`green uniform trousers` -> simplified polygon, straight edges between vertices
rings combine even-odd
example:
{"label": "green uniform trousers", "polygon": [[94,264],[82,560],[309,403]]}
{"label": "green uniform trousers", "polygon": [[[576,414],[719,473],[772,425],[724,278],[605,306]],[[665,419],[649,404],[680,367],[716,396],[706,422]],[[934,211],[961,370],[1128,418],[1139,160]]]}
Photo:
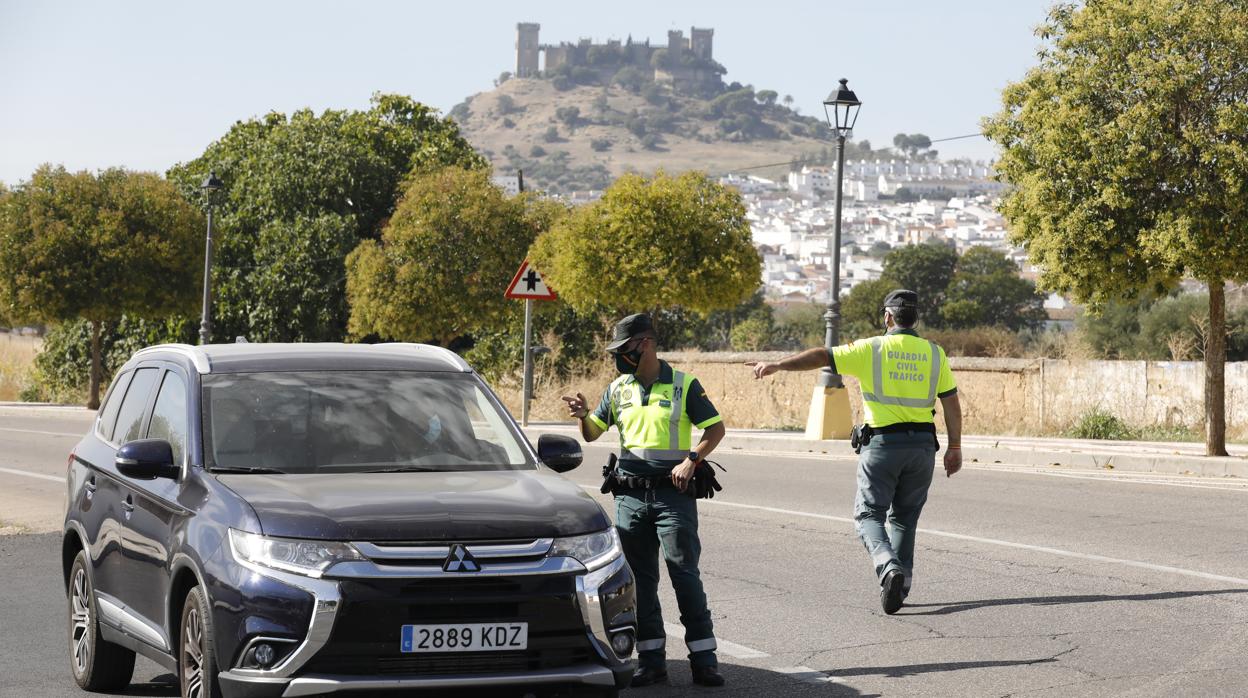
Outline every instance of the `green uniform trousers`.
{"label": "green uniform trousers", "polygon": [[665,645],[666,635],[658,593],[660,547],[675,592],[691,663],[698,666],[717,666],[716,647],[711,618],[698,567],[701,547],[699,538],[696,499],[667,483],[652,489],[620,490],[616,495],[616,522],[624,553],[635,577],[637,598],[639,662],[644,667],[663,668],[666,661]]}
{"label": "green uniform trousers", "polygon": [[881,582],[888,571],[898,569],[905,575],[904,591],[907,595],[913,582],[915,536],[920,515],[926,502],[933,475],[936,445],[931,433],[913,432],[874,434],[869,444],[861,449],[857,472],[858,488],[854,510],[857,531],[872,560],[875,573]]}

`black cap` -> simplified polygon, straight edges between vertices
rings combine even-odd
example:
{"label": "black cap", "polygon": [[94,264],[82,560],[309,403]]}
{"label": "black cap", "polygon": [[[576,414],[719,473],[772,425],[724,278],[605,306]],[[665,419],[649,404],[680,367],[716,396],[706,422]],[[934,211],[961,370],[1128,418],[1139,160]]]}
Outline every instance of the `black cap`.
{"label": "black cap", "polygon": [[625,317],[615,325],[612,342],[606,347],[606,351],[615,352],[633,338],[647,332],[653,332],[653,323],[649,315],[644,313],[639,313]]}
{"label": "black cap", "polygon": [[884,308],[918,309],[918,294],[912,291],[903,289],[898,289],[890,292],[886,297],[883,303]]}

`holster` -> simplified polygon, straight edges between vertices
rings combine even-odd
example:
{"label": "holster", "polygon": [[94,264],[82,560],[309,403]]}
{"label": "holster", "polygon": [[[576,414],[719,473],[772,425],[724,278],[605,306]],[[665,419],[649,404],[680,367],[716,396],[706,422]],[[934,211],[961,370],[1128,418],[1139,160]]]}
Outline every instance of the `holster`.
{"label": "holster", "polygon": [[602,468],[603,481],[600,487],[600,492],[604,494],[614,494],[618,484],[617,473],[617,463],[618,459],[616,454],[613,453],[609,455],[607,463]]}
{"label": "holster", "polygon": [[851,431],[850,443],[856,453],[860,453],[862,448],[868,445],[874,433],[871,427],[865,423],[863,424],[854,426]]}
{"label": "holster", "polygon": [[726,472],[722,465],[712,461],[702,460],[698,464],[687,492],[696,498],[713,498],[715,493],[723,490],[717,479],[714,467],[718,467],[722,471]]}

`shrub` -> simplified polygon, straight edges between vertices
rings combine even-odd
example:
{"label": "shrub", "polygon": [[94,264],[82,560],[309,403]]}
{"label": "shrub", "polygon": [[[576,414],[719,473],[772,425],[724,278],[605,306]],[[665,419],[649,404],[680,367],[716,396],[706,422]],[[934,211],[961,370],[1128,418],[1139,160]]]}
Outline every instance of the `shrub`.
{"label": "shrub", "polygon": [[546,155],[546,150],[542,146],[538,145],[533,145],[530,151],[530,157],[542,157]]}
{"label": "shrub", "polygon": [[596,152],[602,152],[610,149],[612,145],[611,139],[605,138],[593,138],[590,142],[591,148]]}
{"label": "shrub", "polygon": [[1111,413],[1099,407],[1087,412],[1074,424],[1065,431],[1064,435],[1070,438],[1105,440],[1136,440],[1140,435],[1140,431],[1128,425]]}
{"label": "shrub", "polygon": [[549,143],[559,142],[559,134],[557,128],[553,126],[548,127],[543,136],[544,141]]}

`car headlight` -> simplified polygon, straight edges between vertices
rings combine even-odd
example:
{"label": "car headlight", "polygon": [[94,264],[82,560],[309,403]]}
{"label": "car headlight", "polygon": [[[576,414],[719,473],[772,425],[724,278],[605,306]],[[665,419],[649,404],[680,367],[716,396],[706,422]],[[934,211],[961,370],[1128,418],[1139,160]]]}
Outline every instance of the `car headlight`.
{"label": "car headlight", "polygon": [[268,537],[261,535],[230,529],[230,541],[233,554],[238,560],[311,577],[319,577],[331,566],[339,562],[366,559],[349,543]]}
{"label": "car headlight", "polygon": [[595,570],[607,564],[620,555],[622,550],[617,531],[613,526],[603,531],[585,535],[555,539],[548,555],[552,557],[559,556],[575,558],[589,570]]}

